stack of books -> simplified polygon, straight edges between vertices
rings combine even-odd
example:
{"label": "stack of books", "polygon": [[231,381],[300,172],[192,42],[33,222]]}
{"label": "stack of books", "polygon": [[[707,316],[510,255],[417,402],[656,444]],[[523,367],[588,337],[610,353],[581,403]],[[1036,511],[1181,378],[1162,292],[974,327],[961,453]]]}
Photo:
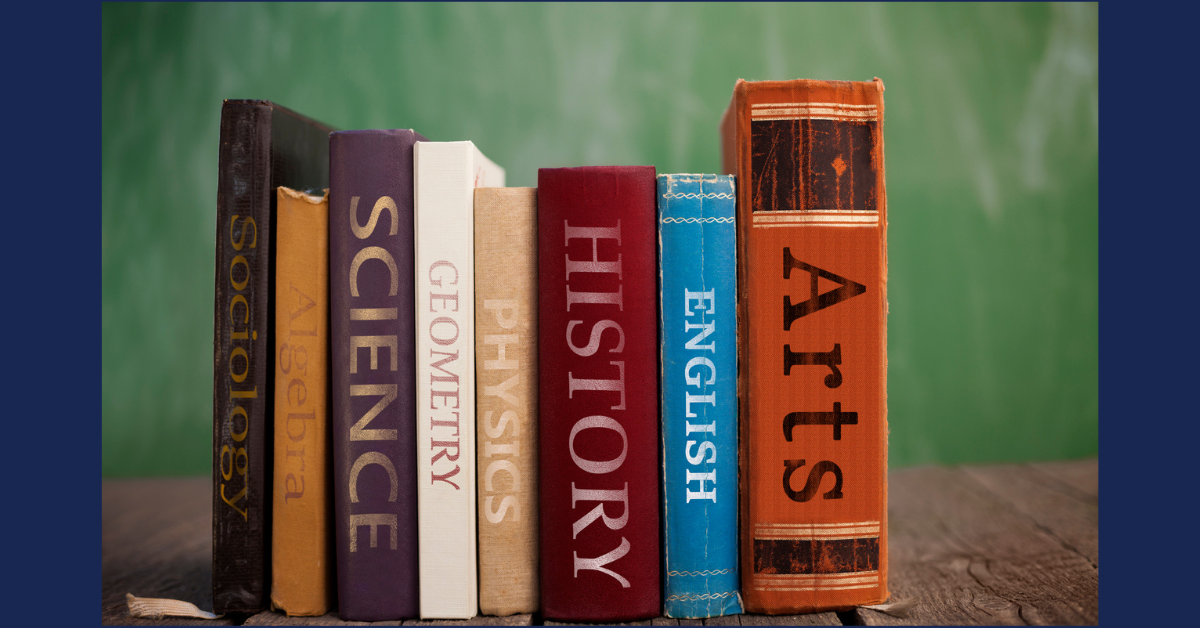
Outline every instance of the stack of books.
{"label": "stack of books", "polygon": [[535,188],[505,188],[506,172],[469,141],[431,141],[412,130],[337,130],[268,101],[225,101],[221,118],[214,326],[213,591],[215,612],[257,612],[270,607],[295,616],[337,612],[343,620],[454,619],[536,612],[554,621],[621,622],[658,617],[704,618],[745,612],[788,614],[847,608],[886,600],[886,202],[883,160],[883,85],[874,82],[739,81],[720,126],[724,174],[658,174],[653,166],[542,168]]}

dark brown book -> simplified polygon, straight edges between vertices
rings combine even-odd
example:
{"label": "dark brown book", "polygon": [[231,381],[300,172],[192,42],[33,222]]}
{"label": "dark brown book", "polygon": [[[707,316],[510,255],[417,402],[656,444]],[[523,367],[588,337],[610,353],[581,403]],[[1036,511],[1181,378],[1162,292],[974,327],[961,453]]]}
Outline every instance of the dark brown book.
{"label": "dark brown book", "polygon": [[739,461],[743,608],[750,613],[791,614],[843,609],[887,599],[886,242],[887,211],[884,178],[882,81],[868,82],[824,81],[738,81],[721,125],[724,171],[737,174],[737,235],[740,434]]}
{"label": "dark brown book", "polygon": [[270,534],[274,376],[274,247],[277,186],[308,190],[328,188],[328,138],[332,128],[264,100],[226,100],[221,112],[216,225],[213,390],[213,601],[215,613],[259,611],[269,606]]}

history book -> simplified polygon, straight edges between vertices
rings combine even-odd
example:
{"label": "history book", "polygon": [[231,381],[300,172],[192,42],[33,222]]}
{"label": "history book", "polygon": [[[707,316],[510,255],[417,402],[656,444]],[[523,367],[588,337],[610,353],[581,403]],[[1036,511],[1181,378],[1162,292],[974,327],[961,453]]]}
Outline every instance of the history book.
{"label": "history book", "polygon": [[655,171],[651,166],[617,167],[543,168],[538,173],[538,265],[540,584],[543,616],[549,620],[605,623],[644,620],[661,615],[658,426],[658,361]]}

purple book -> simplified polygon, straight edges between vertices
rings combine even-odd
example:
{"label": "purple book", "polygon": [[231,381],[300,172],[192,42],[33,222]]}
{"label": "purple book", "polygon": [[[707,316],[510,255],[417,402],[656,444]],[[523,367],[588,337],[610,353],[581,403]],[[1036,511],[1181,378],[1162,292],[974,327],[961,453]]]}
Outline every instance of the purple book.
{"label": "purple book", "polygon": [[346,620],[365,621],[396,620],[418,616],[415,426],[413,144],[426,139],[412,130],[361,130],[332,133],[330,139],[330,250],[333,441],[336,548],[339,617]]}

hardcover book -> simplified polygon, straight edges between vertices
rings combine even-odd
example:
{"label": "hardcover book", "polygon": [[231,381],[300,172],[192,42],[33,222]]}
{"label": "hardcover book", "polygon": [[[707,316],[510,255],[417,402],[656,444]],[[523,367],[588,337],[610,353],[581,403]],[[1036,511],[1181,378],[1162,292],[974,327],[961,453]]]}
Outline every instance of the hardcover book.
{"label": "hardcover book", "polygon": [[276,275],[274,476],[272,522],[271,605],[291,616],[323,616],[332,605],[334,576],[332,557],[332,507],[328,393],[329,379],[329,338],[328,191],[313,195],[281,186],[277,190],[277,236]]}
{"label": "hardcover book", "polygon": [[414,146],[416,326],[416,427],[417,455],[414,465],[417,474],[420,612],[421,618],[470,619],[478,613],[475,471],[474,246],[474,188],[504,186],[504,171],[481,154],[472,142],[419,142]]}
{"label": "hardcover book", "polygon": [[225,100],[221,110],[216,223],[213,360],[213,553],[212,574],[214,611],[250,613],[267,609],[270,586],[271,463],[269,442],[273,437],[275,285],[275,242],[276,188],[322,189],[328,186],[328,138],[331,128],[266,100]]}
{"label": "hardcover book", "polygon": [[333,133],[330,138],[330,276],[335,526],[339,616],[344,620],[375,621],[411,618],[418,614],[416,432],[413,219],[413,145],[424,138],[411,130],[361,130]]}
{"label": "hardcover book", "polygon": [[538,583],[537,432],[538,418],[537,393],[537,188],[480,188],[475,190],[475,216],[476,408],[479,565],[479,604],[481,614],[500,616],[535,612],[539,609]]}
{"label": "hardcover book", "polygon": [[661,370],[663,493],[662,501],[664,560],[664,614],[669,617],[704,618],[740,613],[737,525],[737,391],[735,237],[735,177],[725,175],[667,174],[657,176],[660,293],[659,297]]}
{"label": "hardcover book", "polygon": [[887,599],[886,244],[882,81],[869,82],[791,81],[737,82],[721,124],[723,168],[738,179],[739,330],[741,427],[742,590],[746,612],[787,614],[842,609]]}
{"label": "hardcover book", "polygon": [[659,526],[658,387],[655,172],[653,167],[588,167],[538,170],[538,279],[540,576],[543,616],[556,621],[616,622],[656,618],[661,611]]}

